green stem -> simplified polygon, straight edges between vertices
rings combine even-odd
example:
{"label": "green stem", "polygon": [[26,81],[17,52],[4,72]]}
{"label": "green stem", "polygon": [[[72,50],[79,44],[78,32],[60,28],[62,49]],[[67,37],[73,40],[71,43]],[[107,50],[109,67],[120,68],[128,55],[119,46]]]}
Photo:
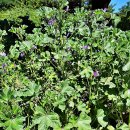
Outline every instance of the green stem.
{"label": "green stem", "polygon": [[27,121],[28,119],[28,127],[30,124],[29,115],[27,113],[27,119],[28,117]]}
{"label": "green stem", "polygon": [[129,114],[128,125],[130,129],[130,108],[129,110]]}
{"label": "green stem", "polygon": [[91,55],[90,53],[91,57],[91,68],[92,66],[92,44],[91,47]]}

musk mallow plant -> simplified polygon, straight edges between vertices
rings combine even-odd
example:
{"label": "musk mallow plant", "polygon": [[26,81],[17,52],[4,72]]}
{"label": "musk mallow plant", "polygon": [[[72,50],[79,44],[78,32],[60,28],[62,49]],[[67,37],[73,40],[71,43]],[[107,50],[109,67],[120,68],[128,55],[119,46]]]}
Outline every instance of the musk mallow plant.
{"label": "musk mallow plant", "polygon": [[[44,23],[44,30],[42,26],[33,29],[33,33],[27,33],[23,25],[19,27],[13,27],[9,30],[18,36],[14,44],[9,47],[7,53],[5,44],[8,39],[0,33],[1,40],[0,47],[0,116],[0,129],[17,130],[29,129],[36,130],[78,130],[117,129],[128,130],[130,123],[130,115],[129,70],[130,72],[129,56],[130,52],[129,31],[125,32],[115,27],[110,27],[106,25],[105,19],[106,15],[114,17],[114,15],[107,12],[103,12],[103,10],[97,10],[92,13],[91,11],[86,11],[84,8],[76,9],[74,15],[59,9],[52,10],[51,8],[46,7],[46,11],[43,12],[43,19],[46,19],[46,14],[50,15],[53,14],[50,19],[52,21],[45,20],[42,24]],[[101,23],[97,22],[101,19]],[[69,37],[65,35],[69,33]],[[3,29],[0,32],[5,32]]]}

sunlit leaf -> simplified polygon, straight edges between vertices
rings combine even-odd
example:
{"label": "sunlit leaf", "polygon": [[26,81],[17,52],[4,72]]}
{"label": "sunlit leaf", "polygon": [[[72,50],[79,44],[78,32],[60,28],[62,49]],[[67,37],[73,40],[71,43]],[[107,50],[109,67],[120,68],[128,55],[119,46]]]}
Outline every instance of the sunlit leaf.
{"label": "sunlit leaf", "polygon": [[90,130],[91,130],[91,124],[90,126],[91,120],[91,119],[86,113],[82,112],[80,115],[80,116],[77,122],[77,126],[79,130],[87,130],[85,129]]}
{"label": "sunlit leaf", "polygon": [[122,71],[126,71],[130,70],[130,61],[125,65],[124,65],[122,69],[124,70]]}
{"label": "sunlit leaf", "polygon": [[124,123],[118,128],[116,129],[118,130],[129,130],[129,126],[125,123]]}
{"label": "sunlit leaf", "polygon": [[104,113],[104,110],[102,109],[98,109],[97,112],[97,116],[96,114],[97,118],[98,121],[102,127],[107,127],[105,126],[109,123],[106,121],[105,122],[105,117],[106,117]]}

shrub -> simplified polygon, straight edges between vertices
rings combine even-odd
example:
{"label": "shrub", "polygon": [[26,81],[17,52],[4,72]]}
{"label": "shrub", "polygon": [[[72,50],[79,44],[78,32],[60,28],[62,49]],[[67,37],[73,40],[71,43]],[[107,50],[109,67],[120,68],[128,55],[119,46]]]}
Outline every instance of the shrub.
{"label": "shrub", "polygon": [[[26,30],[27,26],[23,25],[11,27],[9,31],[17,36],[14,43],[10,45],[7,50],[6,44],[8,44],[7,35],[9,34],[4,30],[0,30],[0,85],[0,125],[1,129],[18,130],[28,129],[41,130],[45,130],[50,129],[59,130],[63,129],[67,130],[76,129],[82,130],[105,129],[129,129],[130,120],[128,120],[130,113],[130,88],[129,77],[130,63],[129,59],[130,51],[130,31],[121,31],[120,29],[106,26],[107,24],[106,17],[111,17],[117,25],[118,19],[114,14],[104,12],[101,10],[97,10],[93,12],[85,10],[84,8],[76,9],[74,14],[71,14],[66,11],[59,9],[54,9],[47,7],[42,7],[39,12],[42,18],[41,23],[44,27],[40,26],[34,28],[32,33],[27,33]],[[100,23],[97,21],[103,21]]]}

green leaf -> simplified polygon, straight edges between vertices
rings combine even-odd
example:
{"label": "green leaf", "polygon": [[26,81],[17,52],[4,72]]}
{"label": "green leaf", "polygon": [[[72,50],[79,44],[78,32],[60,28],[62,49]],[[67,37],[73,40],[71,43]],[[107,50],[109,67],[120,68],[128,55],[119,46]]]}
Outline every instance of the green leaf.
{"label": "green leaf", "polygon": [[130,99],[127,99],[126,105],[129,107],[130,107]]}
{"label": "green leaf", "polygon": [[14,92],[12,91],[7,87],[6,86],[3,90],[3,93],[1,93],[0,98],[1,102],[2,100],[6,102],[13,98],[13,96]]}
{"label": "green leaf", "polygon": [[130,70],[130,61],[124,66],[123,66],[122,70],[123,68],[123,71],[127,71]]}
{"label": "green leaf", "polygon": [[110,42],[108,42],[104,48],[104,50],[108,53],[114,54],[114,49],[116,48],[112,46]]}
{"label": "green leaf", "polygon": [[60,110],[61,108],[62,113],[65,109],[66,105],[65,104],[66,98],[63,96],[61,95],[57,97],[57,100],[52,104],[56,107],[57,105]]}
{"label": "green leaf", "polygon": [[45,34],[44,36],[43,43],[52,43],[53,39],[47,36],[49,35]]}
{"label": "green leaf", "polygon": [[11,46],[10,51],[10,57],[16,59],[19,57],[20,53],[18,49],[17,50],[17,46],[13,46],[15,47]]}
{"label": "green leaf", "polygon": [[114,130],[116,129],[112,126],[110,125],[106,128],[109,130]]}
{"label": "green leaf", "polygon": [[84,70],[80,72],[81,77],[84,77],[89,78],[93,73],[92,69],[89,65],[88,67],[84,69]]}
{"label": "green leaf", "polygon": [[[33,45],[31,41],[24,41],[21,43],[20,50],[22,51],[29,50],[31,49]],[[23,48],[23,49],[22,50],[22,48]],[[26,50],[24,50],[24,49],[25,49]]]}
{"label": "green leaf", "polygon": [[115,16],[114,23],[115,28],[121,20],[121,18],[117,16]]}
{"label": "green leaf", "polygon": [[62,94],[66,94],[65,93],[69,96],[73,94],[75,92],[74,88],[73,88],[70,86],[64,86],[61,92]]}
{"label": "green leaf", "polygon": [[17,118],[11,119],[5,122],[4,125],[5,127],[6,125],[7,130],[23,130],[24,125],[23,124],[24,120],[25,122],[25,118],[23,117],[19,117]]}
{"label": "green leaf", "polygon": [[129,89],[127,90],[126,90],[124,94],[123,93],[124,98],[130,98],[130,89]]}
{"label": "green leaf", "polygon": [[75,115],[71,115],[71,119],[70,117],[69,122],[64,128],[66,130],[70,130],[70,129],[75,127],[79,129],[77,130],[92,130],[90,123],[91,123],[91,118],[86,114],[88,113],[82,112],[81,113],[79,117],[78,119]]}
{"label": "green leaf", "polygon": [[77,106],[78,110],[84,112],[86,111],[86,104],[80,101]]}
{"label": "green leaf", "polygon": [[0,51],[4,49],[4,45],[0,44]]}
{"label": "green leaf", "polygon": [[129,126],[125,123],[124,123],[116,130],[129,130]]}
{"label": "green leaf", "polygon": [[74,108],[74,102],[72,101],[70,101],[69,104],[70,107]]}
{"label": "green leaf", "polygon": [[69,81],[68,80],[64,80],[66,81],[61,82],[60,87],[62,88],[61,93],[62,95],[67,94],[69,96],[73,95],[75,92],[74,88],[69,85]]}
{"label": "green leaf", "polygon": [[5,124],[0,122],[0,127],[3,127],[4,125]]}
{"label": "green leaf", "polygon": [[107,127],[105,126],[109,123],[107,122],[106,122],[104,118],[106,117],[104,114],[104,110],[102,109],[98,109],[97,112],[97,116],[96,114],[97,118],[98,121],[102,127]]}
{"label": "green leaf", "polygon": [[58,127],[62,126],[61,125],[58,114],[54,113],[52,113],[46,114],[43,108],[38,106],[37,106],[34,114],[33,125],[33,126],[37,124],[38,126],[38,130],[48,130],[48,127],[52,127],[53,128]]}
{"label": "green leaf", "polygon": [[78,128],[78,130],[92,130],[91,127],[90,122],[91,124],[91,118],[84,112],[83,111],[80,115],[79,119],[77,121],[77,125],[76,125]]}
{"label": "green leaf", "polygon": [[92,35],[95,39],[96,38],[100,37],[101,32],[98,30],[97,30],[93,32]]}
{"label": "green leaf", "polygon": [[20,96],[19,97],[23,96],[27,97],[25,96],[31,96],[38,93],[41,87],[42,86],[38,85],[34,82],[31,82],[31,81],[27,84],[29,85],[25,87],[27,88],[21,89],[21,90],[16,92],[16,96]]}
{"label": "green leaf", "polygon": [[107,77],[105,78],[101,78],[101,83],[104,83],[104,85],[109,85],[109,88],[115,88],[117,86],[112,82],[111,82],[113,79],[113,77]]}

